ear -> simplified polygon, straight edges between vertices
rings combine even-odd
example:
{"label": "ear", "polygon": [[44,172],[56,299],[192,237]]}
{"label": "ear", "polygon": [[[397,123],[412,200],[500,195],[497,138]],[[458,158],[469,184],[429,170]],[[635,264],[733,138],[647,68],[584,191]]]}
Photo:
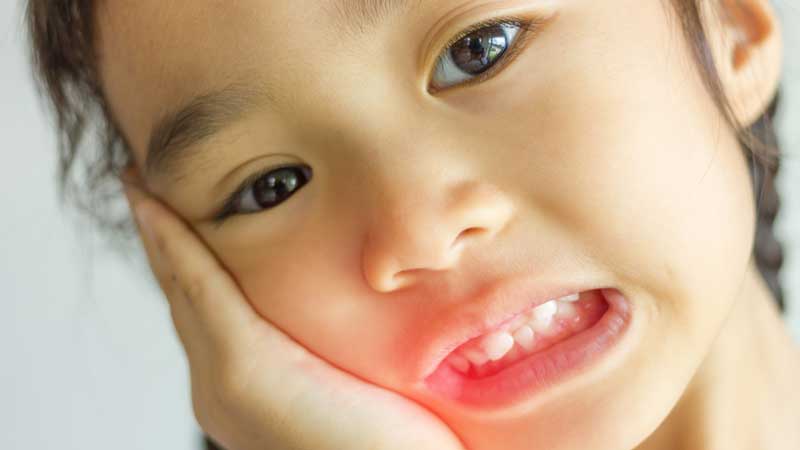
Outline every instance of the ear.
{"label": "ear", "polygon": [[716,17],[707,26],[709,40],[721,82],[737,120],[744,126],[750,126],[762,115],[775,95],[781,75],[782,65],[782,40],[779,22],[768,0],[712,0],[704,3],[714,9],[708,17]]}

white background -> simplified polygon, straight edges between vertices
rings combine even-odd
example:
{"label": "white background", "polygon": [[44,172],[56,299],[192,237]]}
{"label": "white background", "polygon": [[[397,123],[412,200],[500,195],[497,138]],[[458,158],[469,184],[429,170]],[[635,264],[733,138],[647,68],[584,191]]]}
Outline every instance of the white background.
{"label": "white background", "polygon": [[[192,416],[186,362],[159,290],[149,280],[146,266],[128,263],[76,232],[75,225],[64,216],[56,196],[54,133],[35,96],[24,53],[22,9],[16,0],[0,0],[0,173],[0,280],[2,305],[8,307],[0,317],[0,449],[156,449],[187,450],[200,448],[199,431]],[[786,42],[785,100],[781,122],[786,156],[779,181],[783,205],[777,224],[778,233],[785,245],[786,259],[782,279],[790,305],[789,319],[796,337],[800,338],[800,110],[800,55],[791,52],[800,45],[800,5],[794,0],[779,0],[777,6],[783,17]]]}

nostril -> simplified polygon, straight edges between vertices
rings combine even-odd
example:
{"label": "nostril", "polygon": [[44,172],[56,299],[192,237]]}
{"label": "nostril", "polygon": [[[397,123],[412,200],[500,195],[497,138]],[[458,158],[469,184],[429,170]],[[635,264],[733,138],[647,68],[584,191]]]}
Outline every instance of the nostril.
{"label": "nostril", "polygon": [[435,264],[432,263],[428,266],[405,269],[394,273],[391,278],[392,289],[395,290],[401,289],[409,285],[414,278],[426,272],[444,270],[452,266],[460,253],[464,246],[464,238],[486,233],[488,229],[481,227],[471,227],[462,231],[455,240],[449,251],[441,255],[442,259]]}
{"label": "nostril", "polygon": [[457,242],[467,237],[473,236],[473,235],[485,233],[486,229],[479,227],[472,227],[466,229],[462,231],[456,239],[456,243]]}

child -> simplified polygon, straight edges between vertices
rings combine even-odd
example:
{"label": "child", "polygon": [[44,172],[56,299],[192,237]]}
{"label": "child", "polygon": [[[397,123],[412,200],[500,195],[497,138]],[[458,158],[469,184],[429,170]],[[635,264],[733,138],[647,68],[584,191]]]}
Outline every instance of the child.
{"label": "child", "polygon": [[100,112],[105,134],[103,157],[88,166],[96,178],[124,179],[151,267],[167,299],[190,364],[193,405],[198,422],[214,441],[229,449],[727,449],[800,449],[799,357],[778,312],[780,252],[769,232],[777,207],[771,185],[778,154],[769,120],[778,86],[782,55],[779,25],[768,0],[507,0],[142,1],[32,0],[28,11],[37,67],[59,117],[65,177],[93,111]]}

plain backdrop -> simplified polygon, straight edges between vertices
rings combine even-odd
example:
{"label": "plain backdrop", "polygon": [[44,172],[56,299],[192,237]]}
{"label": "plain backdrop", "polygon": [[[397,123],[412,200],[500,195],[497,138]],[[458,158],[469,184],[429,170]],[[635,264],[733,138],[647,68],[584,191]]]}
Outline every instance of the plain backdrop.
{"label": "plain backdrop", "polygon": [[[200,448],[199,433],[191,409],[187,366],[162,296],[148,276],[147,266],[128,264],[102,246],[90,233],[79,234],[58,203],[55,181],[56,149],[52,124],[35,96],[25,56],[21,3],[14,0],[0,0],[0,137],[3,149],[0,153],[0,297],[6,310],[0,315],[0,449],[118,450],[151,449],[189,450]],[[800,54],[794,52],[800,44],[800,4],[795,0],[779,0],[776,5],[783,18],[786,43],[785,100],[779,122],[786,154],[779,181],[783,205],[776,227],[787,252],[782,278],[790,308],[788,318],[796,337],[800,338],[800,118]]]}

